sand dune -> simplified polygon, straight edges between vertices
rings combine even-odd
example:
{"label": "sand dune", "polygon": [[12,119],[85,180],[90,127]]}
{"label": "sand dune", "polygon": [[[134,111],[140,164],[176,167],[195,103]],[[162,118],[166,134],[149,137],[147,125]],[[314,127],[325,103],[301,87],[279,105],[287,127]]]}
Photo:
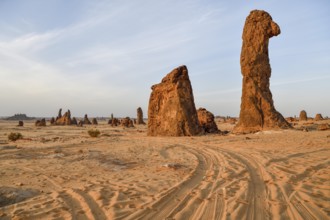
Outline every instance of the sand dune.
{"label": "sand dune", "polygon": [[[247,135],[210,135],[198,137],[146,137],[146,126],[139,125],[134,128],[126,129],[119,127],[113,128],[101,121],[98,126],[77,127],[73,126],[49,126],[42,128],[35,127],[32,122],[26,122],[24,127],[16,127],[17,122],[0,121],[0,219],[330,219],[330,131],[314,131],[306,132],[295,130],[268,131]],[[23,133],[24,139],[9,143],[6,136],[11,132]],[[97,138],[90,138],[86,131],[94,127],[101,131],[101,136]],[[218,125],[221,130],[232,129],[232,124],[222,123]]]}

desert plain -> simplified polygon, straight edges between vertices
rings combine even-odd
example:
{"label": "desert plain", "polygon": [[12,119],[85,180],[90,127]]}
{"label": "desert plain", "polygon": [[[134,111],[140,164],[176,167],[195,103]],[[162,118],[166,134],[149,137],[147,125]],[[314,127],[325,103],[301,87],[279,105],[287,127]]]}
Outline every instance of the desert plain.
{"label": "desert plain", "polygon": [[[317,130],[317,124],[330,122],[330,120],[316,121],[311,120],[305,122],[296,122],[293,129],[264,131],[245,135],[230,134],[235,124],[216,120],[219,130],[230,132],[226,134],[212,134],[189,137],[148,137],[146,125],[137,125],[133,128],[113,127],[100,120],[98,125],[90,125],[82,127],[72,126],[56,126],[36,127],[33,121],[25,121],[24,127],[17,127],[17,121],[0,120],[0,219],[152,219],[330,219],[330,130],[322,131]],[[20,132],[24,138],[14,142],[7,139],[9,132]],[[86,131],[97,128],[101,133],[99,137],[90,137]]]}

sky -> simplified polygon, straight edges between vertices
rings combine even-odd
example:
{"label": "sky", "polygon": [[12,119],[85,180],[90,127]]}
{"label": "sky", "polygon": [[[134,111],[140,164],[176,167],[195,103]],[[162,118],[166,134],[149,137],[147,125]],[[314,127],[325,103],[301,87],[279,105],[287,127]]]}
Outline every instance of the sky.
{"label": "sky", "polygon": [[240,110],[242,79],[240,68],[240,55],[242,43],[242,32],[245,20],[251,10],[257,9],[269,12],[273,19],[281,28],[281,34],[270,39],[269,52],[272,74],[270,82],[275,108],[286,117],[298,115],[301,110],[306,110],[308,115],[314,117],[317,112],[330,117],[330,0],[266,0],[249,1],[245,0],[165,0],[161,1],[149,0],[97,0],[32,0],[0,0],[0,116],[10,116],[16,113],[24,113],[30,116],[45,117],[56,116],[59,108],[70,109],[73,116],[80,117],[87,113],[90,117],[109,116],[113,113],[115,117],[136,117],[136,109],[140,106],[147,118],[148,104],[152,85],[159,83],[165,75],[180,65],[187,65],[194,95],[196,108],[204,107],[216,115],[229,116],[238,116]]}

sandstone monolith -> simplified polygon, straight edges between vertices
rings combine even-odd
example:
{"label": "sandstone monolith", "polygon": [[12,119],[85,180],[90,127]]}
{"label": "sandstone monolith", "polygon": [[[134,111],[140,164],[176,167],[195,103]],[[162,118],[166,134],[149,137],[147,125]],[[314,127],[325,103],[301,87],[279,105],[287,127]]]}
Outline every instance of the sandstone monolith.
{"label": "sandstone monolith", "polygon": [[269,38],[280,34],[280,28],[276,23],[272,21],[272,17],[267,12],[259,10],[250,11],[250,15],[246,19],[242,37],[243,42],[242,46],[240,62],[241,66],[241,71],[243,76],[242,91],[240,115],[238,123],[234,128],[233,133],[248,133],[271,129],[284,128],[290,128],[291,126],[275,108],[273,103],[272,94],[269,87],[270,85],[271,70],[268,53],[268,48]]}
{"label": "sandstone monolith", "polygon": [[140,106],[137,110],[137,115],[136,124],[145,124],[144,120],[143,119],[143,112]]}
{"label": "sandstone monolith", "polygon": [[201,126],[204,131],[204,132],[209,133],[216,133],[220,132],[220,131],[217,126],[214,119],[214,115],[210,112],[204,108],[199,108],[197,111],[198,118],[200,126]]}
{"label": "sandstone monolith", "polygon": [[74,125],[78,125],[77,120],[74,116],[71,121],[71,124]]}
{"label": "sandstone monolith", "polygon": [[88,125],[92,124],[88,118],[88,116],[86,113],[83,120],[83,124]]}
{"label": "sandstone monolith", "polygon": [[201,129],[198,122],[197,112],[195,106],[192,88],[188,74],[188,70],[186,66],[180,66],[165,76],[160,83],[152,86],[152,90],[149,101],[148,112],[148,136],[191,136],[201,134]]}
{"label": "sandstone monolith", "polygon": [[323,116],[319,113],[317,114],[316,115],[314,119],[316,121],[318,121],[323,120]]}
{"label": "sandstone monolith", "polygon": [[299,117],[299,121],[307,121],[308,117],[307,119],[307,112],[304,110],[303,109],[300,113]]}
{"label": "sandstone monolith", "polygon": [[93,118],[92,121],[93,126],[94,125],[98,125],[98,122],[96,118]]}

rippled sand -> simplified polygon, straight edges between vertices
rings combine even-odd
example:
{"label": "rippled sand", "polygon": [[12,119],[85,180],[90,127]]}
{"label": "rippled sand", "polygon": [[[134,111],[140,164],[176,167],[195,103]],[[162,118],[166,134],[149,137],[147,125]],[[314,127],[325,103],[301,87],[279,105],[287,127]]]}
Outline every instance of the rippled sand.
{"label": "rippled sand", "polygon": [[[68,126],[49,126],[37,129],[32,122],[25,122],[25,127],[16,127],[17,122],[0,121],[0,219],[224,219],[330,219],[330,131],[319,131],[311,129],[307,132],[296,130],[268,131],[247,135],[209,135],[197,137],[146,137],[146,125],[130,129],[119,127],[114,128],[101,121],[99,126],[74,127]],[[19,132],[23,134],[25,139],[9,143],[7,137],[10,132]],[[97,138],[88,137],[87,131],[92,128],[101,130],[101,136]],[[218,126],[222,130],[232,130],[233,124],[222,123]],[[305,126],[315,127],[312,121]]]}

